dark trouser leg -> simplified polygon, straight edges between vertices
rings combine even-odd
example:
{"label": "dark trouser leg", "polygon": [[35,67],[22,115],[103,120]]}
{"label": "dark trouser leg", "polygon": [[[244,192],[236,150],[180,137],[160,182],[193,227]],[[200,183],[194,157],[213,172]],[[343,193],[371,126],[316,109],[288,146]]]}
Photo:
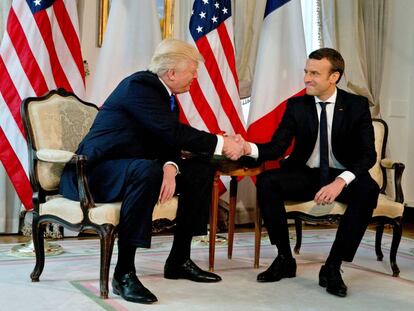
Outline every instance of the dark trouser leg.
{"label": "dark trouser leg", "polygon": [[123,245],[119,243],[118,244],[118,258],[114,273],[114,277],[118,279],[122,277],[124,275],[130,272],[134,272],[135,274],[135,255],[137,247],[136,246],[128,245]]}
{"label": "dark trouser leg", "polygon": [[206,227],[208,220],[209,210],[211,202],[211,196],[212,186],[215,170],[209,163],[191,159],[182,161],[179,165],[181,172],[177,177],[177,188],[179,195],[179,199],[174,237],[172,248],[169,256],[168,261],[175,264],[181,264],[190,258],[191,246],[191,242],[193,235],[197,235],[206,234]]}
{"label": "dark trouser leg", "polygon": [[128,168],[127,177],[125,183],[125,191],[122,203],[119,228],[118,253],[118,260],[115,269],[114,277],[119,278],[129,272],[135,272],[135,254],[137,246],[146,247],[150,247],[151,234],[152,212],[159,195],[160,187],[162,179],[162,168],[157,162],[149,160],[136,160],[130,164]]}
{"label": "dark trouser leg", "polygon": [[126,178],[125,185],[125,190],[123,198],[120,216],[119,231],[119,244],[128,245],[133,245],[137,247],[150,247],[152,222],[152,215],[153,209],[158,199],[163,175],[162,167],[158,162],[151,160],[136,160],[130,164]]}
{"label": "dark trouser leg", "polygon": [[305,167],[300,169],[287,169],[283,168],[275,170],[266,171],[258,176],[257,181],[257,196],[259,205],[261,209],[264,222],[268,232],[271,243],[276,245],[279,254],[288,257],[292,257],[289,240],[289,235],[286,215],[286,211],[284,205],[284,200],[312,200],[319,186],[319,175],[315,174],[314,170]]}
{"label": "dark trouser leg", "polygon": [[332,247],[326,264],[340,264],[342,260],[351,262],[352,261],[372,216],[373,211],[377,204],[379,192],[379,188],[375,181],[370,176],[368,172],[359,176],[346,187],[337,200],[348,204],[345,214],[342,217],[337,231],[335,240]]}

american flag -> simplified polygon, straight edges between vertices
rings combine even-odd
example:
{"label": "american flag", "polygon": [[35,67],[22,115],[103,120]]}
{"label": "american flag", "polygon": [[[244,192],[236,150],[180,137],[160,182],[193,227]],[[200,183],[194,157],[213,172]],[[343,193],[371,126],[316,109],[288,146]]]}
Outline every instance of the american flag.
{"label": "american flag", "polygon": [[13,185],[24,207],[29,210],[32,206],[32,192],[28,175],[28,155],[23,126],[20,114],[20,104],[23,99],[30,96],[41,96],[49,90],[61,87],[74,92],[82,98],[85,91],[85,79],[79,37],[76,1],[70,0],[14,0],[9,13],[5,32],[0,47],[0,158]]}
{"label": "american flag", "polygon": [[238,133],[245,137],[246,133],[243,115],[240,100],[238,86],[238,79],[236,71],[235,52],[233,41],[233,27],[230,0],[195,0],[190,20],[189,29],[191,36],[190,41],[195,44],[199,51],[204,56],[205,63],[199,66],[197,79],[193,81],[189,92],[178,95],[181,111],[180,117],[183,122],[200,129],[216,134],[222,132],[231,133]]}

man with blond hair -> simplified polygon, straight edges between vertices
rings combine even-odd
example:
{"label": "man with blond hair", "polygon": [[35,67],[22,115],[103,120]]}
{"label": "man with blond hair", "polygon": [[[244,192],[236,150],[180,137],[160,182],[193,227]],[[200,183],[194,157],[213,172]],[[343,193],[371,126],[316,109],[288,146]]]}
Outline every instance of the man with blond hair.
{"label": "man with blond hair", "polygon": [[[137,247],[148,248],[151,242],[152,212],[157,201],[164,202],[172,198],[175,193],[179,193],[177,216],[172,248],[165,265],[164,277],[170,279],[187,279],[197,282],[217,282],[221,280],[218,275],[202,270],[190,259],[191,241],[194,235],[205,234],[209,208],[214,169],[207,159],[181,159],[181,150],[204,153],[209,155],[223,154],[234,160],[241,156],[243,143],[235,137],[222,137],[201,131],[179,122],[178,116],[179,112],[174,95],[189,91],[191,83],[197,76],[198,63],[203,60],[196,48],[185,42],[171,39],[162,41],[156,49],[147,71],[136,72],[122,81],[107,99],[98,114],[89,132],[80,144],[77,153],[88,156],[88,176],[93,197],[98,202],[122,201],[118,238],[118,258],[112,283],[114,293],[121,296],[126,300],[139,303],[152,303],[158,300],[137,278],[134,261]],[[69,165],[65,167],[59,191],[67,198],[77,200],[78,196],[75,168]]]}

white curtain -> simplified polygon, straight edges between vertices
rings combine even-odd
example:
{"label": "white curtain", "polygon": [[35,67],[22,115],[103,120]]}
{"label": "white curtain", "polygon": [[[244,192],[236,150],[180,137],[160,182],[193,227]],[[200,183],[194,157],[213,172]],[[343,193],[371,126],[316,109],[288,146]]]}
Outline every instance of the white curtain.
{"label": "white curtain", "polygon": [[94,79],[89,100],[100,107],[106,99],[119,83],[124,78],[137,71],[146,69],[150,61],[155,48],[161,40],[161,33],[156,8],[155,1],[151,0],[112,0],[104,39],[102,47],[99,52]]}
{"label": "white curtain", "polygon": [[386,33],[386,29],[388,0],[349,0],[345,1],[337,0],[321,0],[321,24],[322,46],[328,47],[332,47],[340,51],[346,61],[345,74],[341,86],[354,93],[362,95],[367,97],[371,104],[371,111],[374,116],[380,116],[380,102],[379,102],[381,82],[382,82],[384,57],[384,45]]}
{"label": "white curtain", "polygon": [[248,0],[238,0],[234,1],[233,9],[235,36],[234,40],[235,44],[237,69],[239,81],[240,96],[242,99],[251,95],[251,89],[257,54],[258,42],[260,34],[260,30],[263,22],[266,4],[266,0],[258,0],[254,1]]}
{"label": "white curtain", "polygon": [[[1,162],[0,164],[0,233],[17,233],[19,229],[19,224],[20,202],[8,177]],[[12,0],[3,0],[0,4],[0,43],[3,36],[7,19],[8,14],[11,4]]]}

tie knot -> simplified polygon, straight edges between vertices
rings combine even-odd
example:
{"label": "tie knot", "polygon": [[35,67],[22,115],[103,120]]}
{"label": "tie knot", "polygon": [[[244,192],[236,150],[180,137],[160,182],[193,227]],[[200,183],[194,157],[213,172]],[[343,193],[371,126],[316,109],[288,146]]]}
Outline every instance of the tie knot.
{"label": "tie knot", "polygon": [[329,102],[319,102],[320,105],[322,109],[325,109],[327,104],[329,104]]}

